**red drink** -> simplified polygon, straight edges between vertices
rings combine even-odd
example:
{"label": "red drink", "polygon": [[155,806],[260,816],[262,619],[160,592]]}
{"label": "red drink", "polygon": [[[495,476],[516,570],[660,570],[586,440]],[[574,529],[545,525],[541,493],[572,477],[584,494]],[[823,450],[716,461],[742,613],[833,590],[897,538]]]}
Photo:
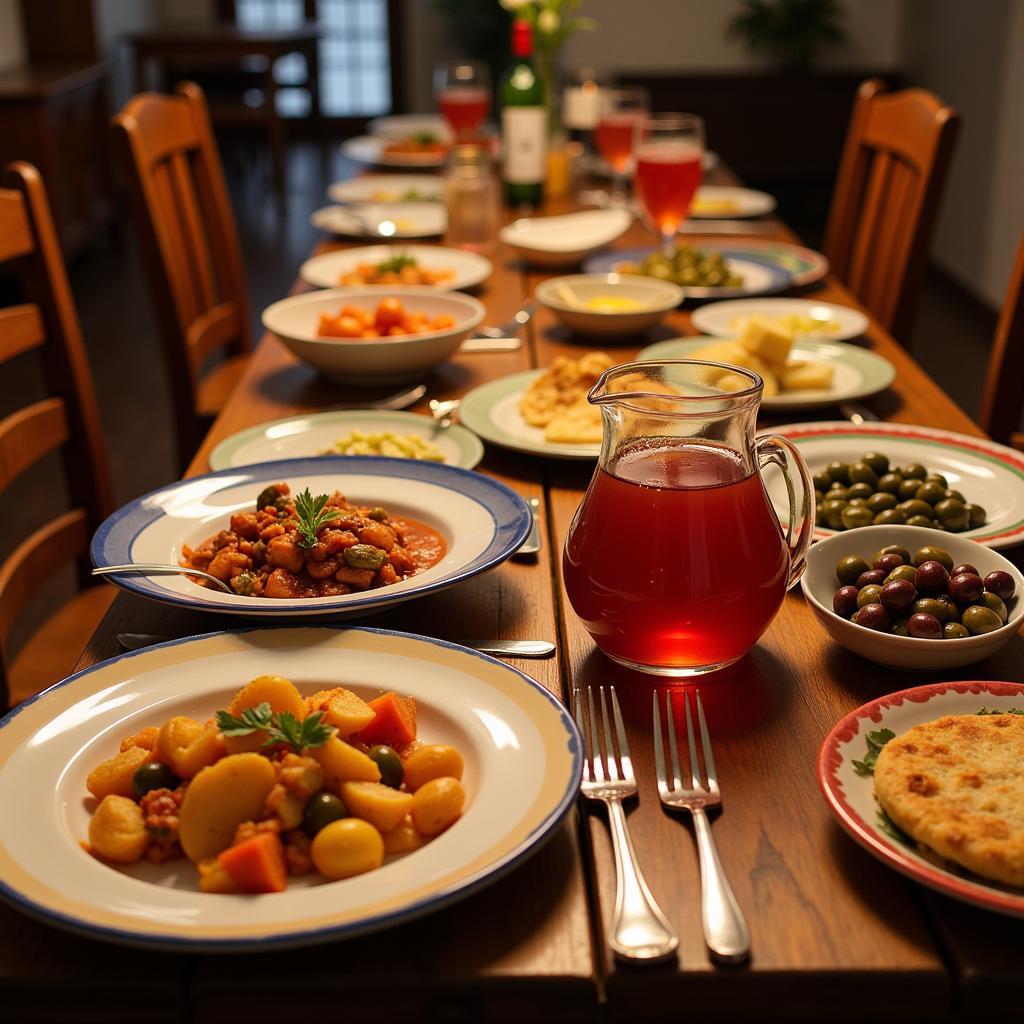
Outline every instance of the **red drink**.
{"label": "red drink", "polygon": [[564,584],[572,606],[602,651],[617,660],[642,666],[682,669],[722,665],[739,658],[756,643],[780,608],[788,582],[790,559],[785,539],[756,470],[748,472],[736,451],[711,443],[671,442],[663,438],[626,445],[608,470],[599,467],[570,529],[563,561]]}
{"label": "red drink", "polygon": [[636,153],[637,161],[635,181],[636,192],[655,228],[665,237],[673,237],[687,217],[695,192],[701,181],[701,151],[699,147],[687,142],[655,142],[639,146]]}
{"label": "red drink", "polygon": [[457,138],[462,139],[473,137],[487,114],[490,100],[489,92],[486,88],[470,87],[452,87],[441,92],[438,98],[441,113],[448,122]]}
{"label": "red drink", "polygon": [[611,112],[603,115],[595,130],[595,142],[602,156],[616,174],[624,174],[629,168],[633,150],[635,125],[646,115],[641,111],[628,111],[626,112]]}

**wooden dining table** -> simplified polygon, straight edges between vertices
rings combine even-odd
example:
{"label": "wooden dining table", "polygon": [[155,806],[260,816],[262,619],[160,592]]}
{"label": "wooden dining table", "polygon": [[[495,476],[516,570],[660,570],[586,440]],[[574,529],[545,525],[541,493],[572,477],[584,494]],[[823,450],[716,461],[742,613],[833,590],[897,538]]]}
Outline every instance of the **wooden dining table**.
{"label": "wooden dining table", "polygon": [[[677,958],[660,965],[621,964],[612,957],[604,932],[613,907],[615,875],[604,814],[581,805],[531,859],[486,889],[427,917],[347,941],[277,952],[213,955],[159,953],[114,946],[52,928],[0,905],[0,1018],[37,1020],[213,1022],[302,1018],[315,1011],[359,1020],[537,1021],[930,1021],[1019,1019],[1024,963],[1024,922],[965,906],[918,886],[872,858],[840,830],[819,790],[815,764],[821,740],[839,718],[871,698],[921,682],[951,678],[1024,680],[1024,641],[1019,636],[997,655],[969,669],[942,674],[902,674],[862,660],[828,640],[796,587],[755,649],[733,667],[699,681],[725,803],[712,829],[752,935],[753,956],[744,966],[715,966],[702,941],[698,860],[689,822],[666,814],[658,802],[651,739],[651,695],[652,679],[619,667],[599,653],[567,602],[560,578],[561,547],[594,466],[489,448],[479,470],[542,502],[540,556],[510,561],[453,589],[376,614],[365,623],[448,639],[546,638],[558,644],[553,659],[511,662],[565,700],[572,686],[615,684],[622,704],[640,790],[628,814],[637,853],[654,895],[681,936]],[[211,448],[239,430],[282,416],[317,412],[343,404],[344,395],[267,334],[187,473],[206,472]],[[570,336],[543,307],[528,325],[518,351],[456,355],[429,376],[427,398],[452,399],[487,381],[600,347],[624,362],[652,338],[592,343]],[[869,403],[883,419],[980,435],[979,428],[872,318],[863,344],[894,363],[896,382]],[[237,626],[241,622],[159,605],[122,592],[81,657],[79,669],[120,653],[116,635],[127,630],[181,636]],[[512,250],[495,241],[490,253],[495,272],[479,291],[491,324],[505,322],[548,274],[522,264]],[[855,307],[859,304],[831,275],[802,294]],[[671,313],[652,337],[692,334],[689,305]],[[750,223],[751,236],[796,241],[783,222],[768,217]],[[650,235],[637,222],[615,247],[650,244]],[[576,209],[570,198],[546,203],[544,214]],[[836,418],[836,410],[818,410],[802,419]],[[710,180],[729,184],[729,171],[720,168]],[[316,252],[342,244],[321,239]]]}

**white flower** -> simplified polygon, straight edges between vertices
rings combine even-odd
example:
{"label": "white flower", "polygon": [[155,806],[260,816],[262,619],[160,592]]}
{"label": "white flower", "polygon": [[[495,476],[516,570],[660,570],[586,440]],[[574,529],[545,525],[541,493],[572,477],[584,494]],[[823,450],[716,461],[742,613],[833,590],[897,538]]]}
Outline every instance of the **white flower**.
{"label": "white flower", "polygon": [[500,5],[505,9],[511,12],[514,12],[532,2],[532,0],[499,0]]}
{"label": "white flower", "polygon": [[538,29],[545,34],[550,35],[554,34],[558,29],[560,25],[560,19],[558,13],[551,9],[547,8],[539,12],[537,20]]}

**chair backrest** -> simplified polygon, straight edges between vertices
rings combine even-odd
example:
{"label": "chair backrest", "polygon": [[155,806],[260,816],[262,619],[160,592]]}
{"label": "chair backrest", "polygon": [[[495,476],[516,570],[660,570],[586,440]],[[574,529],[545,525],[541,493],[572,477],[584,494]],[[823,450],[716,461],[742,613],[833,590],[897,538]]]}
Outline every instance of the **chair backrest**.
{"label": "chair backrest", "polygon": [[197,390],[204,367],[217,355],[245,353],[252,348],[248,298],[241,248],[204,95],[197,85],[188,82],[177,85],[174,96],[146,92],[133,97],[113,120],[115,140],[128,183],[137,230],[160,325],[171,381],[181,462],[186,463],[206,430],[197,417]]}
{"label": "chair backrest", "polygon": [[4,646],[16,619],[31,596],[55,571],[76,560],[81,584],[89,580],[88,548],[93,531],[112,509],[111,483],[90,370],[44,184],[35,166],[21,162],[7,165],[0,180],[0,262],[20,279],[22,303],[0,308],[0,366],[35,348],[41,356],[49,397],[35,401],[0,419],[0,494],[6,493],[14,481],[27,469],[50,452],[60,449],[71,509],[30,533],[0,565],[0,710],[8,706]]}
{"label": "chair backrest", "polygon": [[1021,431],[1021,423],[1024,412],[1024,235],[1023,235],[995,334],[994,344],[989,363],[981,413],[981,426],[995,440],[1024,450],[1024,435]]}
{"label": "chair backrest", "polygon": [[825,235],[825,251],[836,274],[885,327],[901,342],[907,342],[924,274],[928,248],[959,123],[959,115],[926,90],[910,89],[888,94],[882,81],[873,78],[860,86],[848,130]]}

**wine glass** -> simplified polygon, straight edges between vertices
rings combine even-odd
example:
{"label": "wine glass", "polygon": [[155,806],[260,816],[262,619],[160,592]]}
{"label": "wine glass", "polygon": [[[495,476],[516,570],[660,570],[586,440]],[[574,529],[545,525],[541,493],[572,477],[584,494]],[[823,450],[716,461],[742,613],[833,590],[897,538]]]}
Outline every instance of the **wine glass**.
{"label": "wine glass", "polygon": [[613,188],[616,195],[624,199],[628,176],[633,166],[634,135],[637,124],[649,116],[650,104],[648,90],[637,87],[603,90],[601,114],[594,133],[595,143],[599,152],[613,172]]}
{"label": "wine glass", "polygon": [[434,93],[441,112],[454,133],[456,142],[472,142],[477,138],[481,124],[487,115],[490,104],[490,76],[487,66],[480,62],[468,60],[442,62],[436,66],[434,74]]}
{"label": "wine glass", "polygon": [[666,113],[644,118],[635,125],[633,148],[635,167],[635,190],[649,227],[660,236],[662,251],[670,258],[674,252],[676,234],[688,215],[695,193],[701,181],[704,144],[704,123],[699,116],[681,113]]}

